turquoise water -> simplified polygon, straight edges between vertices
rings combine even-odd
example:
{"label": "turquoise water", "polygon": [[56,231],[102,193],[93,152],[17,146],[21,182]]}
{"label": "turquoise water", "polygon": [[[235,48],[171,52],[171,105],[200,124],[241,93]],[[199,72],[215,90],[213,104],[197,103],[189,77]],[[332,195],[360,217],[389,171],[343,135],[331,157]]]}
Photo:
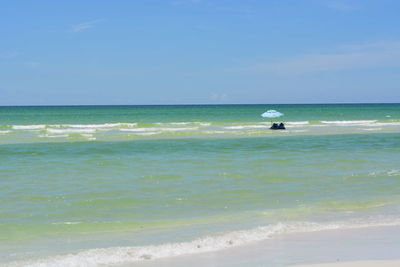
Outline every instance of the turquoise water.
{"label": "turquoise water", "polygon": [[[326,229],[400,224],[400,104],[359,104],[355,105],[295,105],[163,106],[37,107],[0,107],[0,262],[16,266],[72,266],[82,264],[86,266],[112,265],[154,258],[216,250],[267,238],[272,238],[274,234]],[[269,131],[270,122],[259,116],[268,109],[276,109],[285,114],[286,131]]]}

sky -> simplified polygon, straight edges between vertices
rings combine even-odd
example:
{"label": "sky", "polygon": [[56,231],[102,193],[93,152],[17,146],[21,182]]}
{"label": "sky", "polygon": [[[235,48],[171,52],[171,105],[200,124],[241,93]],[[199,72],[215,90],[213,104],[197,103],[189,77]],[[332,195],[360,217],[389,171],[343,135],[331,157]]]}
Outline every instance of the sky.
{"label": "sky", "polygon": [[47,1],[41,0],[0,0],[0,105],[126,105],[165,104],[268,104],[291,103],[369,103],[400,102],[400,1],[394,0],[160,0],[84,0]]}

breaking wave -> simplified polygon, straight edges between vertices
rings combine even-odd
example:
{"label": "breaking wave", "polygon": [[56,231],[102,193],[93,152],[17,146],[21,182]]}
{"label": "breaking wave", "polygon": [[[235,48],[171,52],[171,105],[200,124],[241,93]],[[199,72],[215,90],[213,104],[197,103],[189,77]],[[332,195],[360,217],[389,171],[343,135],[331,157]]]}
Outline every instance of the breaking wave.
{"label": "breaking wave", "polygon": [[368,220],[357,220],[333,222],[329,223],[305,222],[281,223],[244,230],[235,231],[215,236],[207,236],[184,242],[168,243],[156,245],[98,248],[84,250],[74,253],[24,261],[11,262],[5,265],[8,267],[20,267],[24,266],[39,267],[80,266],[91,267],[115,264],[124,264],[184,255],[195,254],[217,251],[268,239],[281,234],[305,233],[328,230],[345,229],[352,229],[383,226],[395,226],[400,225],[400,218],[386,218],[377,220],[372,219]]}
{"label": "breaking wave", "polygon": [[95,124],[52,124],[14,125],[0,125],[1,140],[7,140],[2,142],[10,143],[29,142],[44,142],[48,137],[48,140],[67,141],[72,141],[76,139],[82,141],[82,138],[90,134],[94,136],[84,139],[85,141],[95,140],[101,141],[114,140],[129,140],[129,138],[171,138],[175,135],[182,137],[199,137],[260,136],[271,136],[285,134],[285,135],[326,134],[348,134],[357,133],[359,134],[371,132],[375,133],[380,132],[400,132],[400,122],[392,120],[385,121],[369,120],[345,120],[341,121],[291,121],[285,122],[287,131],[269,131],[270,123],[265,121],[257,122],[201,122],[197,121],[191,122],[162,122],[146,123],[126,122]]}

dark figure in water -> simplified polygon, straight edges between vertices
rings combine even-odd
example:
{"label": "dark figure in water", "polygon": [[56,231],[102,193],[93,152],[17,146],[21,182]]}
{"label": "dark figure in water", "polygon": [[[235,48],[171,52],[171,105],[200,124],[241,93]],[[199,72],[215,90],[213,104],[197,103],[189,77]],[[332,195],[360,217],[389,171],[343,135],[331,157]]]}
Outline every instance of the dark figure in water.
{"label": "dark figure in water", "polygon": [[270,129],[275,130],[281,130],[286,129],[283,123],[281,123],[278,125],[277,123],[273,123],[271,127],[270,128]]}
{"label": "dark figure in water", "polygon": [[275,130],[279,129],[279,127],[277,123],[273,123],[271,127],[270,128],[270,129]]}

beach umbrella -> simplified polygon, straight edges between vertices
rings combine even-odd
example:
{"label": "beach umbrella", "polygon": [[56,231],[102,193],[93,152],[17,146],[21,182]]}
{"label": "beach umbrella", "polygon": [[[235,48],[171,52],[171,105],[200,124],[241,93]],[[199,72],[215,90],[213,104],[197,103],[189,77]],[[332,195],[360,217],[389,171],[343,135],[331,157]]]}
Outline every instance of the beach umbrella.
{"label": "beach umbrella", "polygon": [[[264,118],[269,118],[271,119],[280,117],[284,115],[284,114],[279,112],[275,110],[269,110],[260,115]],[[271,121],[272,123],[272,120]]]}

